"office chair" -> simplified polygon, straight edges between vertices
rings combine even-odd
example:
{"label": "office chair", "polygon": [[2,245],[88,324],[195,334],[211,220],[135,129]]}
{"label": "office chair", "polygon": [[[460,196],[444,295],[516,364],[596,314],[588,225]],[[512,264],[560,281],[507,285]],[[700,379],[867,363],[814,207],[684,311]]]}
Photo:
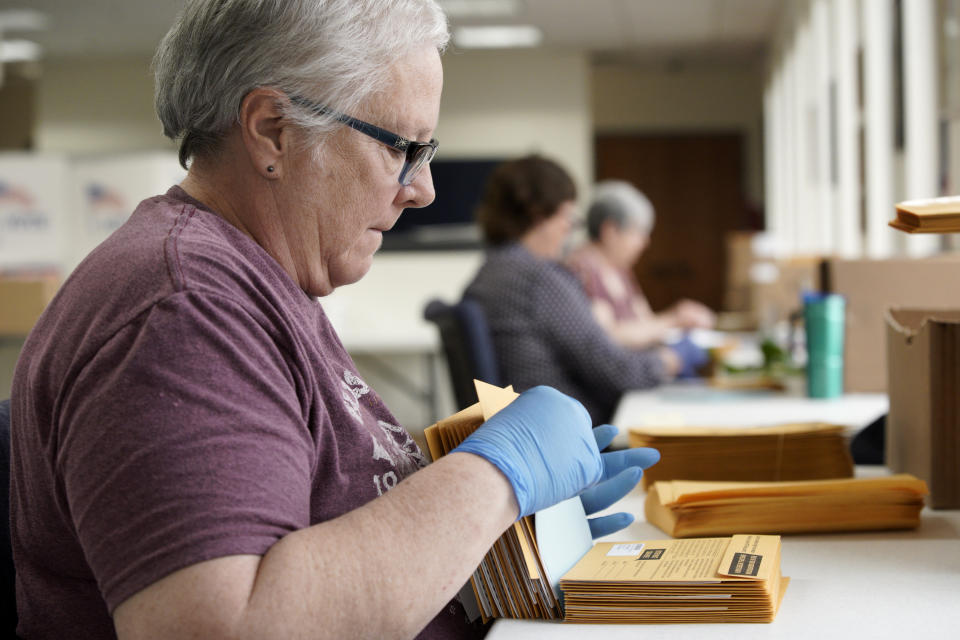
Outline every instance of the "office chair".
{"label": "office chair", "polygon": [[493,384],[500,385],[500,377],[489,330],[483,310],[477,302],[466,298],[456,304],[450,305],[436,298],[426,305],[423,316],[438,327],[458,408],[463,409],[478,401],[473,381],[477,379]]}
{"label": "office chair", "polygon": [[10,400],[2,400],[0,404],[0,518],[2,522],[0,526],[0,637],[16,638],[17,614],[15,596],[15,576],[10,536],[10,503],[9,499],[10,485]]}

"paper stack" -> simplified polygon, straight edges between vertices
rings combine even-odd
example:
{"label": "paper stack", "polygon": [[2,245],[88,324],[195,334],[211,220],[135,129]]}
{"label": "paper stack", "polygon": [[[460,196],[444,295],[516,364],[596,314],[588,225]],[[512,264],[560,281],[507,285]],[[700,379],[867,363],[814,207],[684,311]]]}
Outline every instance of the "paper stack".
{"label": "paper stack", "polygon": [[709,427],[631,427],[629,431],[630,446],[654,447],[662,453],[660,462],[643,473],[644,488],[659,480],[785,481],[853,477],[853,465],[842,426],[817,423],[802,423],[762,427],[739,428]]}
{"label": "paper stack", "polygon": [[[538,550],[534,518],[529,516],[520,519],[496,541],[471,578],[471,585],[484,622],[492,618],[540,618],[553,619],[562,617],[562,612]],[[477,389],[480,402],[426,429],[424,433],[431,456],[435,460],[451,451],[488,418],[516,397],[511,388],[503,389],[478,382]]]}
{"label": "paper stack", "polygon": [[780,536],[738,535],[729,538],[705,538],[685,540],[664,540],[623,543],[597,543],[560,581],[565,598],[566,620],[570,622],[593,623],[770,622],[775,618],[789,579],[780,575]]}
{"label": "paper stack", "polygon": [[896,205],[896,219],[888,223],[890,227],[910,233],[955,233],[960,232],[960,197],[956,196],[902,202]]}
{"label": "paper stack", "polygon": [[888,477],[768,483],[673,481],[657,481],[648,492],[645,505],[646,519],[672,537],[685,537],[735,534],[748,531],[754,533],[797,533],[914,528],[918,526],[927,488],[924,482],[907,473]]}

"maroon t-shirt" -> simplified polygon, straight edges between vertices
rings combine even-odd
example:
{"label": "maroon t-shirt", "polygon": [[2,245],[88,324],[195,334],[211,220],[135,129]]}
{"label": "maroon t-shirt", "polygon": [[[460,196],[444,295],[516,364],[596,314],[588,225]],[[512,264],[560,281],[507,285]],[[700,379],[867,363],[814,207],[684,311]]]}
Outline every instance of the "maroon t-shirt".
{"label": "maroon t-shirt", "polygon": [[[16,369],[12,397],[11,520],[21,634],[29,638],[115,638],[110,613],[128,597],[176,570],[206,560],[234,554],[263,554],[287,533],[339,516],[378,497],[426,463],[420,449],[359,375],[322,310],[258,244],[175,186],[165,195],[143,201],[126,224],[101,245],[71,275],[29,336]],[[473,635],[456,600],[442,610],[421,635],[428,639]]]}

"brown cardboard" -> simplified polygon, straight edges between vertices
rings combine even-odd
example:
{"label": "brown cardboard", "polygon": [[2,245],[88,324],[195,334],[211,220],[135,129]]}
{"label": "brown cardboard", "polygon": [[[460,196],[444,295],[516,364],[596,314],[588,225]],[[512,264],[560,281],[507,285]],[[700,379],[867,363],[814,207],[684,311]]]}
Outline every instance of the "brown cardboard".
{"label": "brown cardboard", "polygon": [[928,259],[853,260],[832,260],[828,263],[827,290],[846,296],[846,315],[844,361],[844,386],[846,392],[883,392],[887,389],[884,313],[890,307],[927,309],[939,309],[960,308],[960,259],[943,257]]}
{"label": "brown cardboard", "polygon": [[0,277],[0,336],[23,336],[29,333],[39,316],[56,293],[59,283],[57,278],[52,275],[42,277]]}
{"label": "brown cardboard", "polygon": [[820,288],[819,268],[824,258],[814,255],[778,259],[758,252],[756,247],[763,244],[764,233],[751,231],[733,231],[726,234],[726,288],[724,296],[724,311],[750,313],[752,327],[764,326],[788,319],[791,313],[800,308],[802,291]]}
{"label": "brown cardboard", "polygon": [[753,241],[757,232],[735,231],[726,234],[726,247],[727,267],[726,288],[724,296],[724,309],[728,311],[740,311],[745,312],[750,310],[750,269],[756,258],[753,249]]}
{"label": "brown cardboard", "polygon": [[820,268],[823,258],[816,256],[799,256],[791,258],[771,261],[778,275],[774,281],[761,283],[755,282],[751,285],[750,300],[751,308],[758,327],[768,327],[781,321],[789,320],[792,314],[802,310],[802,294],[806,291],[820,290]]}
{"label": "brown cardboard", "polygon": [[930,505],[934,508],[960,508],[960,310],[890,309],[885,315],[887,330],[888,385],[890,400],[886,440],[886,462],[892,471],[910,473],[926,481],[930,488]]}

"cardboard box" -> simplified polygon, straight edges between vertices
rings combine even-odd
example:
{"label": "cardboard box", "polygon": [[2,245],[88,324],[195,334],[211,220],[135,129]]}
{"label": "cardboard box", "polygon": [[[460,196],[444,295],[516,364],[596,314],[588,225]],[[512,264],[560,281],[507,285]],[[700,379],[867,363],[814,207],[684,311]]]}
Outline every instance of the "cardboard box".
{"label": "cardboard box", "polygon": [[792,314],[803,311],[802,294],[806,291],[817,291],[821,289],[821,281],[820,271],[823,258],[816,256],[799,256],[770,262],[768,267],[769,275],[763,277],[762,263],[757,263],[754,267],[754,280],[751,286],[751,310],[758,327],[771,327],[779,322],[789,320]]}
{"label": "cardboard box", "polygon": [[57,291],[60,280],[54,276],[45,277],[0,277],[0,336],[21,337],[29,333],[38,318]]}
{"label": "cardboard box", "polygon": [[726,289],[724,295],[724,310],[745,312],[750,310],[750,269],[757,258],[754,251],[754,238],[758,236],[756,232],[737,231],[726,234],[727,273],[726,278]]}
{"label": "cardboard box", "polygon": [[844,356],[844,384],[846,392],[884,392],[887,387],[884,313],[889,308],[941,309],[950,308],[960,309],[960,288],[952,284],[960,281],[960,260],[950,256],[925,259],[856,260],[829,260],[824,286],[826,290],[844,295],[847,299]]}
{"label": "cardboard box", "polygon": [[886,463],[892,471],[910,473],[926,481],[930,489],[930,505],[934,508],[960,508],[960,310],[891,309],[886,312],[888,388],[890,400],[886,439]]}

